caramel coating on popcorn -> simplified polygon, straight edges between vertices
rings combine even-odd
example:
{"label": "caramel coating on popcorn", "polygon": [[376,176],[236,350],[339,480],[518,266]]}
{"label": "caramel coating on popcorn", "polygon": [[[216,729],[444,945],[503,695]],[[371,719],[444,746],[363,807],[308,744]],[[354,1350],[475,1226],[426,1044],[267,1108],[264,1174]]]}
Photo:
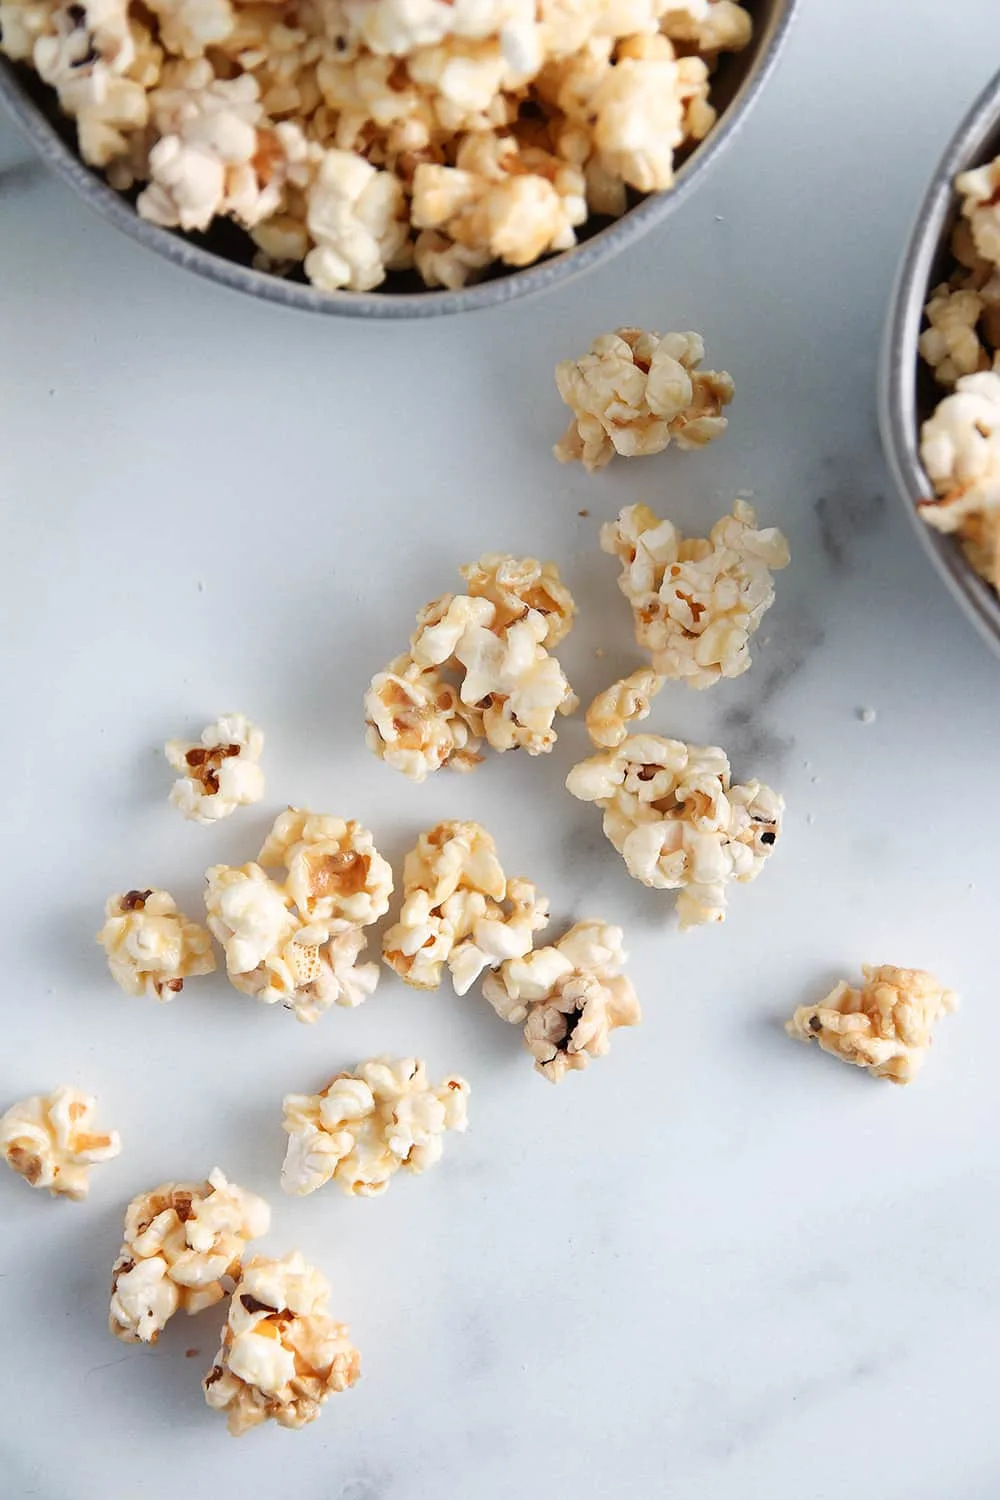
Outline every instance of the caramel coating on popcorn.
{"label": "caramel coating on popcorn", "polygon": [[181,991],[187,978],[212,973],[216,967],[210,933],[179,911],[172,896],[164,890],[136,889],[109,897],[105,909],[106,920],[95,940],[104,948],[112,977],[125,993],[133,996],[144,995],[161,1002],[170,1001]]}
{"label": "caramel coating on popcorn", "polygon": [[944,989],[932,974],[919,970],[904,969],[888,965],[863,965],[863,985],[857,989],[843,980],[819,1003],[799,1007],[785,1027],[790,1036],[803,1041],[817,1041],[822,1049],[851,1064],[865,1068],[874,1076],[902,1085],[911,1082],[925,1061],[932,1042],[932,1029],[939,1018],[956,1010],[958,1000],[954,992]]}
{"label": "caramel coating on popcorn", "polygon": [[47,1190],[54,1196],[64,1196],[76,1201],[84,1200],[89,1190],[90,1165],[112,1159],[121,1152],[119,1133],[97,1131],[94,1125],[96,1099],[70,1086],[61,1086],[47,1096],[35,1095],[13,1104],[0,1118],[0,1152],[10,1168],[34,1188]]}

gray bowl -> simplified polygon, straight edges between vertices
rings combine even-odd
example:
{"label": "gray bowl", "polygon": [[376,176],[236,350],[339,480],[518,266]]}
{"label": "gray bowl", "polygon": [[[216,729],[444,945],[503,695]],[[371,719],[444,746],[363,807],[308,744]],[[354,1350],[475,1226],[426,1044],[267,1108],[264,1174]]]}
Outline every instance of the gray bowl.
{"label": "gray bowl", "polygon": [[918,503],[933,495],[933,487],[920,461],[919,430],[944,393],[918,354],[918,339],[929,291],[955,267],[948,243],[960,204],[953,185],[957,174],[1000,155],[1000,73],[983,91],[962,121],[935,170],[905,250],[894,291],[884,340],[879,378],[879,418],[884,449],[900,495],[920,539],[949,588],[986,640],[1000,652],[1000,597],[969,565],[956,539],[927,526],[917,511]]}
{"label": "gray bowl", "polygon": [[320,313],[381,318],[419,317],[490,307],[559,284],[616,254],[669,214],[688,195],[699,176],[733,136],[772,69],[789,27],[798,0],[743,0],[755,18],[755,37],[746,51],[721,58],[711,94],[721,117],[705,142],[692,149],[678,169],[675,186],[668,192],[639,198],[619,221],[595,220],[584,226],[579,246],[522,271],[498,267],[487,280],[458,291],[425,290],[414,274],[393,276],[375,293],[323,292],[305,283],[254,270],[250,265],[253,243],[234,225],[222,222],[205,235],[182,235],[141,220],[129,199],[110,188],[100,174],[83,165],[76,151],[73,124],[60,114],[53,95],[31,72],[0,57],[0,97],[45,160],[97,211],[140,243],[181,266],[231,288],[287,306]]}

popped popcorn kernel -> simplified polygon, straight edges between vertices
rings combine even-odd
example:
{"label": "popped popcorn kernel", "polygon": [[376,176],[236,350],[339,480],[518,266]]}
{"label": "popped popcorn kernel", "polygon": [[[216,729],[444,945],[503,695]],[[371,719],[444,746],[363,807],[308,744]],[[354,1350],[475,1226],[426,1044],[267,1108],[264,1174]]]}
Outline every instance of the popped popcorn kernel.
{"label": "popped popcorn kernel", "polygon": [[418,1174],[440,1161],[445,1130],[466,1131],[469,1085],[461,1077],[449,1076],[434,1088],[428,1083],[425,1063],[413,1058],[394,1060],[384,1057],[360,1064],[351,1072],[340,1073],[319,1094],[285,1096],[283,1126],[289,1137],[281,1178],[284,1191],[301,1197],[334,1180],[348,1196],[379,1196],[388,1188],[391,1177],[401,1169]]}
{"label": "popped popcorn kernel", "polygon": [[466,595],[445,594],[420,610],[407,655],[398,658],[372,680],[366,695],[367,742],[375,754],[417,782],[446,764],[465,770],[478,762],[482,739],[499,752],[520,747],[531,756],[549,752],[556,741],[555,717],[573,712],[579,704],[558,662],[546,647],[563,639],[571,627],[576,607],[554,564],[490,553],[462,570],[471,592]]}
{"label": "popped popcorn kernel", "polygon": [[924,502],[920,508],[924,521],[943,532],[953,532],[964,522],[978,516],[993,518],[1000,510],[1000,373],[985,371],[958,378],[954,392],[943,399],[921,429],[921,458],[938,498]]}
{"label": "popped popcorn kernel", "polygon": [[760,873],[780,834],[784,802],[780,796],[758,781],[732,786],[729,759],[718,747],[700,747],[655,735],[645,734],[626,737],[620,744],[573,767],[565,784],[572,795],[602,808],[604,834],[623,858],[630,875],[649,887],[679,891],[676,905],[681,927],[724,921],[729,883],[748,883]]}
{"label": "popped popcorn kernel", "polygon": [[586,727],[593,745],[604,748],[615,748],[628,736],[627,724],[648,718],[652,700],[661,689],[666,679],[651,668],[640,668],[596,696],[586,712]]}
{"label": "popped popcorn kernel", "polygon": [[956,178],[955,189],[962,198],[961,215],[969,224],[974,245],[979,255],[994,266],[1000,267],[1000,167],[1000,156],[989,163],[961,174]]}
{"label": "popped popcorn kernel", "polygon": [[753,22],[750,13],[741,5],[731,0],[687,0],[686,4],[678,5],[669,0],[667,9],[660,22],[661,30],[672,40],[695,48],[711,60],[721,51],[740,51],[749,44],[753,33]]}
{"label": "popped popcorn kernel", "polygon": [[216,1167],[204,1183],[167,1183],[134,1197],[126,1209],[123,1243],[113,1269],[109,1324],[112,1335],[126,1342],[155,1343],[169,1319],[178,1309],[192,1315],[219,1302],[240,1275],[241,1260],[249,1241],[268,1233],[271,1211],[264,1200],[233,1183]]}
{"label": "popped popcorn kernel", "polygon": [[936,287],[924,310],[929,325],[920,336],[918,343],[919,352],[932,369],[939,384],[951,388],[961,376],[989,368],[991,361],[977,333],[977,325],[984,309],[983,298],[973,289],[954,290],[946,283]]}
{"label": "popped popcorn kernel", "polygon": [[318,922],[334,931],[373,924],[387,911],[393,887],[391,867],[376,849],[372,833],[356,822],[291,807],[278,816],[257,858],[263,868],[283,866],[286,872],[285,887],[303,918],[310,923]]}
{"label": "popped popcorn kernel", "polygon": [[228,816],[238,807],[255,804],[263,798],[265,787],[264,775],[259,763],[264,741],[263,733],[242,714],[225,714],[204,729],[199,743],[172,739],[165,745],[165,755],[172,768],[182,773],[171,790],[169,801],[189,819],[205,826]]}
{"label": "popped popcorn kernel", "polygon": [[404,861],[404,901],[397,921],[383,935],[383,958],[386,964],[415,989],[436,989],[447,963],[456,993],[465,994],[484,970],[531,951],[535,933],[547,924],[548,903],[528,880],[507,878],[498,859],[493,839],[479,823],[447,821],[424,833]]}
{"label": "popped popcorn kernel", "polygon": [[954,992],[944,989],[934,976],[924,971],[884,966],[863,965],[864,984],[858,989],[842,981],[819,1003],[799,1007],[785,1027],[790,1036],[806,1042],[817,1040],[821,1048],[846,1062],[866,1069],[874,1076],[902,1085],[910,1083],[923,1065],[932,1042],[932,1029],[939,1018],[956,1010],[958,999]]}
{"label": "popped popcorn kernel", "polygon": [[561,462],[581,460],[589,473],[604,467],[616,453],[628,457],[656,454],[673,442],[683,450],[703,446],[726,431],[727,420],[720,412],[733,398],[734,384],[727,372],[698,370],[705,353],[702,338],[694,333],[654,334],[630,327],[596,338],[589,353],[579,359],[560,362],[554,374],[560,395],[574,416],[553,452]]}
{"label": "popped popcorn kernel", "polygon": [[785,568],[790,559],[786,540],[777,528],[756,529],[756,513],[745,501],[736,500],[731,515],[725,516],[712,528],[707,539],[683,537],[670,520],[662,520],[643,504],[624,508],[616,521],[601,528],[601,548],[621,560],[623,567],[619,583],[633,610],[637,644],[650,652],[653,669],[659,674],[703,690],[723,678],[738,677],[751,666],[749,640],[774,600],[772,572]]}
{"label": "popped popcorn kernel", "polygon": [[180,912],[172,896],[163,890],[137,889],[109,897],[105,909],[106,921],[95,939],[105,950],[111,975],[125,993],[134,996],[144,995],[161,1002],[171,1001],[183,988],[185,979],[214,972],[216,965],[209,932]]}
{"label": "popped popcorn kernel", "polygon": [[347,1326],[332,1319],[327,1311],[331,1289],[325,1277],[296,1251],[278,1260],[257,1255],[247,1262],[232,1294],[219,1352],[203,1383],[206,1402],[211,1408],[226,1412],[229,1434],[238,1436],[271,1418],[285,1428],[300,1429],[315,1420],[328,1397],[355,1384],[360,1375],[360,1354],[350,1341]]}
{"label": "popped popcorn kernel", "polygon": [[47,1095],[31,1096],[10,1106],[0,1119],[0,1150],[9,1167],[35,1189],[47,1188],[52,1196],[65,1196],[75,1201],[82,1201],[88,1195],[90,1166],[117,1157],[122,1149],[117,1131],[100,1132],[95,1129],[96,1098],[70,1086],[60,1086]]}
{"label": "popped popcorn kernel", "polygon": [[535,1069],[552,1082],[559,1082],[566,1073],[586,1068],[592,1059],[606,1055],[610,1046],[610,1033],[618,1027],[638,1025],[642,1015],[631,981],[619,971],[626,960],[620,928],[588,919],[575,924],[554,944],[505,961],[483,981],[483,995],[503,1019],[524,1025],[524,1043],[535,1059]]}

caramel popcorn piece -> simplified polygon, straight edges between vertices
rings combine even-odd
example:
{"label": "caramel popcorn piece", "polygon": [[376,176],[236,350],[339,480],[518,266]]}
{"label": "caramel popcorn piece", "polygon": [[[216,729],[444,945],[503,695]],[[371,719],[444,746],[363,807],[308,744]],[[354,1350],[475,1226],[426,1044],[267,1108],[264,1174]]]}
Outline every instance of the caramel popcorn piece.
{"label": "caramel popcorn piece", "polygon": [[13,1104],[0,1119],[0,1149],[8,1165],[33,1188],[47,1188],[52,1196],[65,1196],[75,1201],[82,1201],[89,1192],[89,1173],[91,1165],[109,1160],[120,1154],[121,1144],[118,1132],[99,1132],[94,1128],[95,1098],[69,1086],[61,1086],[47,1096],[35,1095]]}
{"label": "caramel popcorn piece", "polygon": [[649,651],[655,673],[703,690],[723,678],[738,677],[751,666],[749,640],[774,600],[772,573],[789,565],[788,542],[777,528],[756,529],[756,513],[747,503],[737,500],[732,512],[714,525],[707,539],[685,538],[669,520],[662,520],[643,504],[623,508],[616,522],[606,524],[601,531],[601,549],[618,557],[623,564],[619,586],[632,607],[637,645]]}
{"label": "caramel popcorn piece", "polygon": [[960,377],[990,367],[991,361],[977,333],[977,326],[984,309],[984,299],[973,289],[954,290],[945,282],[935,289],[924,310],[929,325],[920,336],[918,344],[920,354],[933,370],[937,383],[952,388]]}
{"label": "caramel popcorn piece", "polygon": [[416,847],[407,855],[404,867],[404,899],[398,920],[383,936],[383,960],[412,987],[431,990],[440,986],[444,964],[448,965],[456,993],[465,994],[484,970],[531,951],[535,933],[548,923],[548,905],[528,880],[506,878],[490,835],[478,823],[447,821],[422,834]]}
{"label": "caramel popcorn piece", "polygon": [[639,1025],[642,1015],[631,981],[619,971],[627,958],[622,946],[622,930],[596,920],[576,922],[556,943],[505,961],[483,981],[483,995],[504,1020],[524,1025],[524,1043],[535,1059],[535,1069],[552,1082],[559,1082],[568,1072],[579,1070],[609,1051],[611,1032],[621,1026]]}
{"label": "caramel popcorn piece", "polygon": [[559,461],[581,460],[589,473],[604,467],[616,453],[628,457],[656,454],[673,442],[683,450],[703,446],[726,431],[727,419],[720,412],[733,399],[734,385],[729,373],[698,370],[705,353],[703,341],[697,333],[673,333],[662,336],[631,327],[596,338],[589,353],[580,359],[563,361],[556,367],[556,382],[560,395],[574,416],[554,452]]}
{"label": "caramel popcorn piece", "polygon": [[173,898],[163,890],[137,889],[109,897],[105,909],[107,920],[95,939],[105,950],[111,975],[125,993],[133,996],[144,995],[161,1002],[170,1001],[182,990],[185,979],[213,972],[216,966],[209,932],[179,911]]}
{"label": "caramel popcorn piece", "polygon": [[285,867],[285,888],[305,922],[319,923],[337,932],[372,924],[387,912],[393,887],[391,867],[375,848],[372,834],[356,822],[291,807],[278,816],[257,858],[263,868]]}
{"label": "caramel popcorn piece", "polygon": [[938,498],[924,503],[919,510],[925,521],[941,532],[965,532],[973,547],[972,558],[995,587],[1000,576],[1000,551],[995,540],[1000,527],[1000,373],[986,371],[958,378],[953,394],[944,397],[921,430],[921,457]]}
{"label": "caramel popcorn piece", "polygon": [[799,1007],[785,1027],[789,1035],[805,1042],[817,1040],[821,1048],[846,1062],[866,1069],[874,1076],[902,1085],[911,1082],[923,1065],[932,1042],[932,1029],[937,1019],[956,1010],[958,999],[953,992],[942,988],[934,976],[924,971],[884,966],[863,965],[864,984],[856,989],[843,980],[819,1003]]}
{"label": "caramel popcorn piece", "polygon": [[651,668],[640,668],[596,696],[586,712],[586,727],[592,743],[600,748],[616,748],[628,736],[627,724],[645,719],[650,713],[652,700],[661,689],[666,679]]}
{"label": "caramel popcorn piece", "polygon": [[699,747],[654,735],[627,736],[619,745],[574,766],[565,783],[573,796],[601,807],[605,835],[622,857],[631,876],[651,888],[679,890],[676,906],[682,928],[724,920],[730,882],[748,883],[760,873],[780,834],[784,802],[778,794],[757,781],[734,786],[726,753],[716,747]]}
{"label": "caramel popcorn piece", "polygon": [[381,1196],[398,1170],[421,1173],[441,1159],[445,1130],[466,1131],[469,1086],[462,1077],[448,1076],[435,1088],[428,1083],[425,1064],[419,1060],[379,1058],[337,1075],[318,1095],[287,1095],[284,1101],[284,1127],[289,1137],[281,1180],[285,1192],[304,1197],[333,1179],[348,1196]]}
{"label": "caramel popcorn piece", "polygon": [[261,1198],[230,1182],[217,1167],[203,1183],[168,1183],[134,1197],[126,1209],[123,1243],[113,1269],[109,1324],[112,1335],[126,1342],[155,1343],[170,1317],[180,1309],[191,1315],[219,1302],[240,1275],[241,1260],[248,1242],[267,1233],[270,1223],[270,1208]]}
{"label": "caramel popcorn piece", "polygon": [[188,819],[206,825],[228,816],[240,806],[251,805],[262,800],[265,784],[259,760],[263,745],[263,734],[241,714],[226,714],[202,731],[200,744],[171,739],[164,749],[170,766],[182,773],[172,788],[169,801]]}
{"label": "caramel popcorn piece", "polygon": [[270,1418],[285,1428],[300,1429],[315,1420],[328,1396],[351,1387],[360,1376],[360,1355],[349,1339],[346,1325],[335,1322],[327,1313],[330,1291],[326,1278],[297,1252],[278,1260],[256,1255],[245,1266],[230,1299],[229,1311],[216,1361],[203,1381],[206,1402],[211,1408],[226,1412],[230,1435],[238,1436]]}

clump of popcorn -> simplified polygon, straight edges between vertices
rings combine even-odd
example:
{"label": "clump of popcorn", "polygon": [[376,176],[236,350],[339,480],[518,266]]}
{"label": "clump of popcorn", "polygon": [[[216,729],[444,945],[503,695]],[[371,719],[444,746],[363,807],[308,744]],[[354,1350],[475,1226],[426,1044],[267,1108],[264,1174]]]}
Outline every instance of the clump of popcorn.
{"label": "clump of popcorn", "polygon": [[503,1019],[524,1026],[524,1043],[535,1059],[535,1069],[552,1082],[558,1082],[568,1072],[586,1068],[592,1059],[606,1055],[610,1047],[610,1033],[618,1027],[638,1025],[642,1015],[631,981],[620,971],[626,960],[620,929],[592,919],[576,923],[555,943],[505,961],[483,981],[483,995]]}
{"label": "clump of popcorn", "polygon": [[531,952],[535,933],[548,923],[548,903],[528,880],[507,878],[500,864],[492,837],[475,822],[447,821],[422,834],[404,862],[404,899],[399,918],[383,935],[383,960],[407,983],[422,990],[438,988],[446,963],[456,992],[462,996],[485,970]]}
{"label": "clump of popcorn", "polygon": [[88,1195],[90,1166],[119,1156],[121,1148],[118,1132],[98,1132],[94,1125],[96,1099],[70,1086],[61,1086],[45,1096],[35,1095],[13,1104],[0,1118],[0,1150],[9,1167],[34,1188],[47,1188],[53,1196],[65,1196],[79,1202]]}
{"label": "clump of popcorn", "polygon": [[[290,808],[278,817],[256,861],[240,867],[214,866],[207,873],[206,903],[209,927],[225,949],[229,980],[237,989],[267,1004],[281,1003],[301,1021],[311,1023],[334,1005],[353,1007],[363,1002],[377,986],[378,965],[357,963],[367,944],[364,930],[386,912],[392,888],[391,868],[375,847],[371,833],[356,822]],[[273,880],[264,867],[284,867],[285,881]]]}
{"label": "clump of popcorn", "polygon": [[785,1027],[789,1035],[805,1042],[817,1040],[821,1048],[848,1063],[867,1068],[872,1075],[901,1085],[911,1082],[923,1065],[932,1042],[932,1029],[939,1018],[956,1010],[958,1000],[954,992],[944,989],[933,975],[926,972],[895,967],[863,965],[864,984],[858,989],[842,981],[819,1003],[799,1007]]}
{"label": "clump of popcorn", "polygon": [[921,429],[921,457],[938,499],[924,501],[920,508],[925,522],[945,533],[958,532],[970,546],[973,561],[994,587],[1000,588],[1000,373],[986,371],[958,378],[953,394],[945,397]]}
{"label": "clump of popcorn", "polygon": [[265,1201],[233,1183],[216,1167],[204,1183],[168,1183],[134,1197],[126,1209],[123,1243],[113,1269],[109,1324],[111,1333],[125,1342],[155,1343],[169,1319],[180,1309],[192,1315],[219,1302],[239,1277],[242,1258],[249,1241],[268,1233],[271,1212]]}
{"label": "clump of popcorn", "polygon": [[586,727],[592,743],[600,748],[616,748],[627,736],[629,723],[642,720],[649,716],[652,700],[661,689],[666,679],[651,668],[640,668],[596,696],[586,712]]}
{"label": "clump of popcorn", "polygon": [[978,335],[977,326],[984,309],[984,301],[977,291],[970,288],[954,290],[946,282],[936,287],[924,310],[928,325],[918,340],[919,353],[933,370],[937,382],[951,388],[960,377],[990,367],[991,360]]}
{"label": "clump of popcorn", "polygon": [[969,223],[974,244],[980,256],[994,266],[1000,267],[1000,163],[1000,156],[988,164],[960,174],[955,181],[955,188],[962,199],[961,214]]}
{"label": "clump of popcorn", "polygon": [[202,1384],[208,1406],[227,1413],[229,1432],[236,1437],[271,1418],[286,1428],[299,1429],[316,1419],[326,1398],[355,1384],[360,1375],[360,1356],[350,1340],[346,1325],[334,1321],[327,1311],[331,1289],[323,1274],[307,1263],[298,1251],[277,1260],[255,1255],[246,1265],[232,1295],[218,1355]]}
{"label": "clump of popcorn", "polygon": [[718,54],[747,46],[751,30],[748,12],[730,0],[634,0],[531,4],[522,0],[324,0],[292,7],[217,0],[156,0],[138,9],[122,0],[34,0],[31,4],[0,0],[0,50],[35,69],[75,123],[81,155],[119,190],[135,192],[139,215],[164,227],[201,234],[225,219],[246,232],[254,265],[282,276],[299,270],[323,291],[367,291],[381,285],[388,274],[413,268],[427,285],[457,288],[486,274],[493,263],[521,266],[572,246],[587,218],[625,213],[628,190],[659,191],[672,185],[676,153],[700,141],[716,122],[709,86]]}
{"label": "clump of popcorn", "polygon": [[623,858],[630,875],[652,888],[678,890],[677,911],[682,928],[725,920],[728,884],[750,882],[760,873],[780,834],[784,802],[778,794],[757,781],[733,786],[728,758],[718,747],[699,747],[655,735],[628,736],[617,746],[576,765],[565,782],[572,795],[602,808],[604,834]]}
{"label": "clump of popcorn", "polygon": [[180,912],[172,896],[163,890],[137,889],[109,897],[105,909],[106,921],[95,939],[105,950],[111,975],[125,993],[134,996],[145,995],[162,1002],[169,1001],[182,990],[185,979],[214,972],[216,965],[209,932]]}
{"label": "clump of popcorn", "polygon": [[672,333],[662,336],[633,328],[620,328],[616,333],[599,336],[582,359],[562,361],[556,368],[556,382],[560,395],[574,416],[553,452],[560,461],[581,460],[589,473],[605,467],[616,453],[628,457],[659,453],[673,441],[682,449],[702,447],[724,432],[728,423],[721,410],[733,399],[734,385],[729,373],[698,369],[705,354],[703,339],[696,333]]}
{"label": "clump of popcorn", "polygon": [[264,795],[265,781],[259,762],[264,740],[263,733],[242,714],[225,714],[204,729],[199,743],[171,739],[164,748],[170,767],[182,773],[170,792],[170,802],[188,819],[206,825],[228,816],[239,807],[258,803]]}
{"label": "clump of popcorn", "polygon": [[754,509],[737,499],[732,514],[724,517],[712,528],[708,538],[684,538],[670,520],[662,520],[643,504],[624,508],[615,522],[606,524],[601,531],[601,549],[619,558],[623,565],[619,586],[633,609],[637,644],[650,652],[654,672],[668,678],[685,680],[691,687],[703,689],[720,680],[741,675],[750,667],[749,639],[774,599],[772,572],[785,568],[790,560],[786,539],[777,528],[757,529]]}
{"label": "clump of popcorn", "polygon": [[468,770],[481,759],[479,749],[483,740],[500,752],[521,747],[532,756],[550,751],[556,740],[554,717],[574,711],[578,701],[550,647],[564,639],[572,624],[576,607],[554,564],[489,553],[461,570],[471,592],[459,595],[446,594],[420,610],[408,653],[373,678],[365,697],[367,743],[376,755],[417,782],[444,765]]}
{"label": "clump of popcorn", "polygon": [[297,1196],[307,1195],[333,1179],[348,1196],[379,1196],[388,1188],[391,1177],[401,1169],[417,1174],[436,1164],[441,1158],[445,1130],[466,1131],[469,1084],[458,1076],[449,1076],[435,1087],[428,1082],[425,1063],[417,1059],[377,1058],[338,1075],[316,1095],[287,1095],[283,1102],[285,1130],[289,1137],[281,1178],[284,1191]]}

